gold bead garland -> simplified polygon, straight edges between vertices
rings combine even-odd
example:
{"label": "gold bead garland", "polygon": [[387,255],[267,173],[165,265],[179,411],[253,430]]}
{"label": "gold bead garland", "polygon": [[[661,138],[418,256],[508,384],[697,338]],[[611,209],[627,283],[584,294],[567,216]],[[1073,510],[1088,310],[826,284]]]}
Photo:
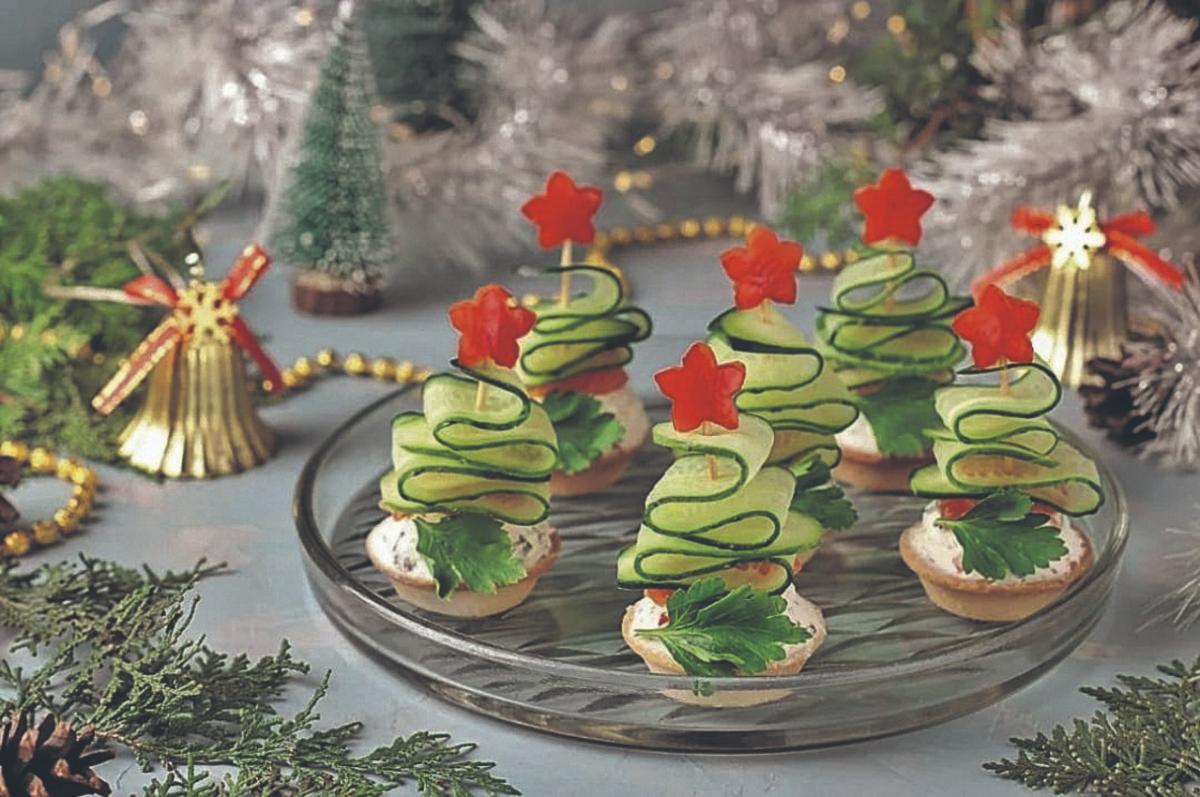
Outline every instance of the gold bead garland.
{"label": "gold bead garland", "polygon": [[306,386],[309,382],[322,377],[340,374],[372,378],[377,381],[406,385],[423,383],[432,373],[431,369],[419,366],[408,360],[399,361],[385,357],[369,358],[358,352],[349,353],[343,358],[333,349],[323,348],[312,357],[304,356],[298,357],[291,366],[281,369],[285,388],[290,391]]}
{"label": "gold bead garland", "polygon": [[0,456],[7,456],[17,460],[30,475],[52,475],[72,485],[72,495],[64,505],[53,514],[52,519],[41,519],[33,521],[28,528],[17,528],[6,533],[0,543],[0,556],[17,557],[27,554],[33,550],[53,544],[76,531],[93,508],[98,482],[95,472],[75,458],[63,457],[47,449],[38,447],[30,449],[27,444],[17,441],[0,441]]}

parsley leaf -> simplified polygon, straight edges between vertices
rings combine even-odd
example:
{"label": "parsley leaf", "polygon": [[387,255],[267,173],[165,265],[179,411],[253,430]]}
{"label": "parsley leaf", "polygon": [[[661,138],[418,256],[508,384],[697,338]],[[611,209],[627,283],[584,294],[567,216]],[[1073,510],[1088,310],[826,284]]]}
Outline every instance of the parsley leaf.
{"label": "parsley leaf", "polygon": [[513,555],[511,540],[499,521],[487,515],[476,513],[464,513],[447,517],[434,524],[417,516],[413,518],[418,531],[417,551],[424,558],[435,580],[439,597],[448,598],[458,586],[464,586],[470,591],[492,594],[497,587],[516,583],[526,576],[524,564]]}
{"label": "parsley leaf", "polygon": [[814,460],[807,471],[799,476],[791,505],[791,510],[811,517],[828,530],[844,530],[854,525],[858,518],[857,512],[850,501],[846,498],[843,489],[831,480],[830,468],[824,463],[818,460]]}
{"label": "parsley leaf", "polygon": [[1045,567],[1066,555],[1068,550],[1056,526],[1048,524],[1049,515],[1031,511],[1032,502],[1029,496],[1016,490],[1004,490],[992,494],[981,501],[961,518],[956,520],[938,519],[936,524],[952,531],[963,550],[963,568],[966,573],[977,572],[989,579],[998,580],[1011,573],[1021,577],[1033,574],[1038,567]]}
{"label": "parsley leaf", "polygon": [[542,404],[554,426],[557,437],[559,454],[558,468],[568,474],[583,471],[602,455],[610,451],[623,437],[625,430],[612,413],[602,411],[602,406],[598,400],[585,393],[569,391],[565,392],[554,392],[545,397]]}
{"label": "parsley leaf", "polygon": [[904,457],[920,456],[929,450],[931,444],[924,430],[942,427],[942,422],[935,409],[933,399],[934,391],[942,386],[937,382],[919,377],[903,377],[890,380],[878,391],[856,397],[856,402],[873,432],[880,451],[884,455]]}
{"label": "parsley leaf", "polygon": [[763,672],[771,662],[785,659],[784,645],[805,643],[811,636],[810,630],[794,624],[785,613],[786,599],[743,585],[729,592],[721,578],[708,578],[672,593],[667,604],[669,623],[664,627],[637,630],[638,636],[659,640],[687,674],[698,676],[722,676]]}

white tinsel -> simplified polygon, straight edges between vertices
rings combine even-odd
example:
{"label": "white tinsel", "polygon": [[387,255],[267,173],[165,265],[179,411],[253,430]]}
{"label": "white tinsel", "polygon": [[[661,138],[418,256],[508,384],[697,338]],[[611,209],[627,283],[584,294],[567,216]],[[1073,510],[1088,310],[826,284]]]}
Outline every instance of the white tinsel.
{"label": "white tinsel", "polygon": [[1200,184],[1200,45],[1191,39],[1197,23],[1174,16],[1159,0],[1118,0],[1082,26],[1060,34],[1027,37],[1010,28],[995,42],[981,44],[971,61],[992,84],[985,94],[1004,116],[987,122],[982,139],[939,155],[917,172],[920,184],[939,198],[926,220],[924,248],[962,283],[1011,256],[1026,242],[1009,229],[1008,218],[1016,204],[1050,207],[1073,202],[1083,190],[1091,190],[1105,214],[1137,209],[1155,210],[1176,206],[1181,188]]}
{"label": "white tinsel", "polygon": [[396,239],[408,262],[447,262],[478,269],[492,264],[488,255],[530,246],[533,231],[519,213],[521,202],[541,189],[549,172],[562,167],[581,180],[597,179],[604,164],[605,142],[615,121],[626,114],[631,103],[627,55],[637,25],[627,16],[611,16],[585,34],[567,31],[548,17],[541,0],[499,0],[482,4],[472,13],[478,28],[459,45],[458,54],[468,63],[466,78],[483,104],[476,121],[441,133],[387,139],[384,149],[385,167],[396,210]]}
{"label": "white tinsel", "polygon": [[1179,631],[1185,631],[1200,620],[1200,527],[1194,525],[1191,529],[1168,528],[1167,533],[1184,538],[1183,549],[1166,555],[1163,559],[1179,563],[1178,568],[1184,579],[1174,588],[1151,603],[1147,609],[1148,619],[1146,625],[1167,621],[1171,622]]}
{"label": "white tinsel", "polygon": [[655,77],[650,78],[654,103],[667,132],[684,127],[697,137],[696,159],[706,168],[736,172],[738,190],[758,189],[759,206],[768,218],[775,217],[790,194],[818,164],[835,153],[835,144],[850,130],[859,130],[883,107],[877,93],[846,81],[838,83],[830,78],[831,62],[823,58],[833,26],[845,23],[846,3],[834,0],[789,3],[778,0],[702,0],[661,12],[644,46],[645,58]]}
{"label": "white tinsel", "polygon": [[[0,166],[7,186],[28,182],[49,173],[68,172],[107,181],[134,201],[177,199],[205,192],[224,179],[240,187],[262,187],[272,175],[285,138],[298,115],[327,36],[311,5],[289,0],[111,0],[71,21],[60,35],[60,49],[50,58],[46,76],[27,98],[6,106],[0,116]],[[125,27],[120,48],[106,69],[93,55],[92,29],[115,18]]]}

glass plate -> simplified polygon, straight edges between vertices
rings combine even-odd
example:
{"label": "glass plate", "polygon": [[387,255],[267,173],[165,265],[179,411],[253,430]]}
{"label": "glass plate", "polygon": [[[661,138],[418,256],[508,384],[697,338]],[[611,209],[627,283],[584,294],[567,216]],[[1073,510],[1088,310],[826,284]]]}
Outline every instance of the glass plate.
{"label": "glass plate", "polygon": [[[645,495],[670,462],[666,450],[648,444],[619,484],[597,495],[555,500],[550,521],[561,531],[563,553],[526,602],[499,617],[467,620],[434,616],[400,603],[366,558],[363,537],[384,514],[377,508],[377,482],[390,458],[390,420],[398,412],[419,407],[417,391],[401,390],[365,407],[331,435],[307,462],[296,487],[294,511],[310,580],[323,609],[345,633],[449,701],[509,722],[572,737],[650,748],[730,752],[825,746],[901,732],[946,721],[997,701],[1043,673],[1082,641],[1104,610],[1127,538],[1127,515],[1122,491],[1101,462],[1100,471],[1108,501],[1099,513],[1083,521],[1097,554],[1093,567],[1058,603],[1023,621],[1005,625],[977,623],[950,616],[928,602],[916,577],[900,562],[897,535],[920,516],[924,502],[913,497],[850,493],[862,519],[852,530],[831,534],[797,578],[797,591],[823,608],[830,636],[801,674],[785,677],[704,679],[654,674],[623,643],[619,628],[624,608],[640,595],[615,587],[615,556],[636,535]],[[772,701],[740,709],[699,705],[678,699],[689,695],[760,691],[766,686],[779,692]]]}

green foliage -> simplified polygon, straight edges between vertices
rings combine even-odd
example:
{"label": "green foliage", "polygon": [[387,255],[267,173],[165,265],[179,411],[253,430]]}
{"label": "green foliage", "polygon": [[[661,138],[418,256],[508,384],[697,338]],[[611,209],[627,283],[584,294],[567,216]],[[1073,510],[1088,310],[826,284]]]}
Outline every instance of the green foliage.
{"label": "green foliage", "polygon": [[364,8],[365,29],[379,95],[394,113],[394,120],[420,132],[446,125],[448,117],[458,115],[470,118],[473,114],[472,99],[466,96],[458,76],[460,61],[454,50],[455,44],[471,26],[471,10],[478,0],[375,0]]}
{"label": "green foliage", "polygon": [[793,194],[783,212],[779,223],[798,240],[811,241],[823,234],[826,248],[835,249],[850,246],[859,240],[861,219],[852,201],[855,189],[874,180],[878,168],[865,154],[854,154],[824,162],[812,177]]}
{"label": "green foliage", "polygon": [[275,246],[286,261],[297,267],[319,271],[337,279],[364,282],[378,281],[392,256],[390,232],[387,219],[387,199],[381,166],[378,133],[370,112],[375,99],[368,49],[358,13],[350,19],[337,22],[337,36],[327,55],[310,102],[300,149],[283,201],[282,223],[275,235]]}
{"label": "green foliage", "polygon": [[48,282],[115,289],[140,273],[130,258],[129,249],[133,243],[166,262],[179,265],[192,248],[188,227],[195,216],[178,209],[165,215],[138,214],[109,199],[103,186],[68,178],[54,178],[9,197],[0,198],[0,438],[15,438],[96,459],[115,460],[114,436],[128,419],[127,411],[102,420],[91,411],[87,403],[124,357],[157,321],[156,311],[114,303],[57,300],[44,295],[42,286]]}
{"label": "green foliage", "polygon": [[1150,795],[1165,797],[1193,795],[1200,781],[1200,723],[1195,710],[1200,701],[1200,657],[1190,665],[1178,660],[1156,668],[1163,677],[1117,676],[1120,688],[1084,688],[1080,691],[1098,700],[1107,710],[1097,711],[1090,721],[1075,719],[1071,727],[1056,726],[1048,736],[1039,732],[1034,738],[1014,738],[1010,740],[1019,750],[1017,758],[985,763],[984,768],[1034,789],[1051,788],[1056,794],[1085,793],[1104,795]]}
{"label": "green foliage", "polygon": [[770,663],[786,658],[784,645],[805,643],[812,636],[808,629],[794,624],[787,616],[785,599],[743,585],[729,592],[721,578],[709,578],[673,592],[667,602],[668,624],[660,628],[637,630],[637,636],[659,640],[688,675],[713,677],[763,672]]}
{"label": "green foliage", "polygon": [[500,522],[490,516],[478,513],[463,513],[446,517],[435,523],[417,517],[413,518],[418,530],[417,550],[425,560],[436,582],[438,595],[447,599],[458,586],[465,586],[469,591],[492,594],[497,587],[515,583],[525,577],[526,571],[521,561],[514,557],[511,539]]}
{"label": "green foliage", "polygon": [[874,433],[880,452],[887,456],[910,457],[919,456],[929,450],[931,443],[924,431],[941,427],[942,423],[934,407],[933,394],[940,384],[920,377],[903,377],[890,380],[877,392],[856,396],[855,400]]}
{"label": "green foliage", "polygon": [[1010,573],[1019,576],[1027,576],[1066,555],[1067,548],[1056,527],[1048,523],[1049,516],[1038,512],[1031,512],[1032,502],[1029,496],[1017,490],[1002,490],[984,498],[962,517],[956,520],[939,519],[936,524],[952,531],[963,550],[962,562],[965,573],[977,572],[989,579],[1002,579]]}
{"label": "green foliage", "polygon": [[798,477],[796,488],[791,505],[791,510],[811,517],[828,530],[842,530],[850,528],[857,522],[858,516],[853,504],[846,498],[843,489],[832,481],[830,468],[819,460],[814,460],[807,471]]}
{"label": "green foliage", "polygon": [[542,404],[555,428],[559,455],[558,468],[569,474],[577,473],[586,469],[597,459],[610,451],[623,437],[625,430],[612,413],[604,412],[599,401],[585,393],[570,391],[564,392],[558,391],[547,395]]}
{"label": "green foliage", "polygon": [[[491,773],[493,764],[466,759],[474,746],[451,743],[446,735],[419,732],[358,756],[350,749],[362,730],[359,722],[318,729],[317,706],[327,693],[328,673],[302,709],[289,717],[274,708],[292,682],[309,671],[308,665],[294,658],[286,640],[275,654],[257,659],[219,652],[187,634],[196,600],[188,597],[199,581],[221,570],[201,562],[189,571],[161,575],[84,557],[79,564],[58,563],[19,573],[11,563],[0,570],[0,624],[14,633],[10,654],[23,652],[40,665],[28,673],[8,660],[0,662],[0,711],[47,710],[75,724],[94,724],[99,741],[128,750],[143,768],[165,767],[167,772],[143,792],[157,797],[330,794],[376,797],[411,782],[425,795],[518,794],[511,785]],[[219,776],[204,770],[208,767],[231,768]]]}

